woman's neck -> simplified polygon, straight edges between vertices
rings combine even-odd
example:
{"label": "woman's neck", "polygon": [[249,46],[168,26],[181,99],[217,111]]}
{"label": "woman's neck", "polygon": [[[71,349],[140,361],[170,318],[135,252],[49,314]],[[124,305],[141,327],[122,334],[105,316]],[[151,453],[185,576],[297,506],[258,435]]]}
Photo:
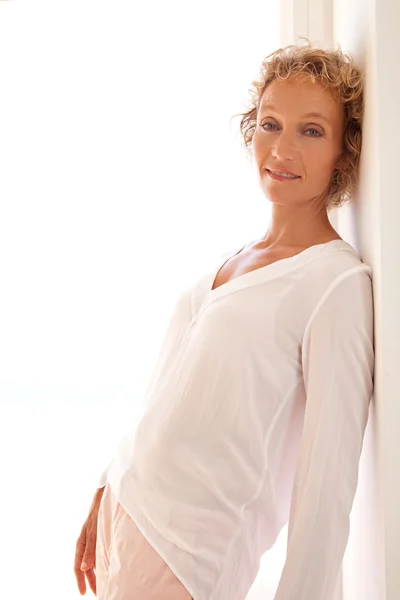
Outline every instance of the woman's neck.
{"label": "woman's neck", "polygon": [[334,239],[342,239],[331,224],[326,209],[313,214],[310,210],[295,210],[291,207],[285,207],[273,205],[270,224],[266,233],[261,242],[267,247],[286,248],[292,247],[301,248],[306,248],[316,244],[328,242]]}

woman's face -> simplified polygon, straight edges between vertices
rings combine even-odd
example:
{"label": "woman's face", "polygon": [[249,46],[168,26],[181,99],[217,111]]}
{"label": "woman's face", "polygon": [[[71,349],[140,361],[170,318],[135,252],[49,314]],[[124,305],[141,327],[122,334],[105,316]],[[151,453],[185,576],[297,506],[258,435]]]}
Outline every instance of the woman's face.
{"label": "woman's face", "polygon": [[[330,183],[335,166],[343,148],[343,108],[319,82],[314,83],[309,79],[292,78],[285,80],[275,80],[268,86],[263,95],[257,117],[257,123],[253,138],[252,149],[262,189],[269,200],[279,204],[289,204],[306,202],[322,194]],[[269,170],[277,171],[284,170],[295,174],[297,178],[287,178],[282,181],[274,179]]]}

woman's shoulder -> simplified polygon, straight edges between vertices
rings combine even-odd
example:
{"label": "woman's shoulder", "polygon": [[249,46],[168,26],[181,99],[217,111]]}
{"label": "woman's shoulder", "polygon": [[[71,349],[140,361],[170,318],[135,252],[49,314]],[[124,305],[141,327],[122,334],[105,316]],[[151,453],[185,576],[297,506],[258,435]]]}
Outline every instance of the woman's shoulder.
{"label": "woman's shoulder", "polygon": [[370,266],[362,258],[355,248],[349,243],[342,239],[326,244],[323,250],[311,266],[314,276],[317,271],[322,275],[325,274],[324,279],[330,280],[343,275],[347,272],[353,271],[357,272],[357,270],[371,274],[372,270]]}
{"label": "woman's shoulder", "polygon": [[298,281],[297,296],[303,298],[303,302],[308,308],[310,315],[321,305],[332,305],[332,301],[340,305],[356,304],[360,294],[369,302],[372,290],[372,268],[362,260],[357,251],[349,244],[343,240],[336,243],[327,245],[308,265],[303,276]]}

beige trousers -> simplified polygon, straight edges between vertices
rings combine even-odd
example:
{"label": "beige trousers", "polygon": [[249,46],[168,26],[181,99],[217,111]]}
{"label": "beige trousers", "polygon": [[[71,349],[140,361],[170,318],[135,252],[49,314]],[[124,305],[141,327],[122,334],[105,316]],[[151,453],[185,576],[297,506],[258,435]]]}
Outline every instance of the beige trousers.
{"label": "beige trousers", "polygon": [[133,521],[117,501],[108,483],[103,494],[99,512],[98,521],[96,556],[96,573],[97,595],[98,600],[192,600],[190,595],[182,584],[140,532]]}

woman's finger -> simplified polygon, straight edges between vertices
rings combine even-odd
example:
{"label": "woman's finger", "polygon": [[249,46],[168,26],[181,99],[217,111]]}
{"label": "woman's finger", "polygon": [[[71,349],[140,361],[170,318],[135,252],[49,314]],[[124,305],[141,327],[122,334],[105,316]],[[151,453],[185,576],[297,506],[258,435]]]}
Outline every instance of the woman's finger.
{"label": "woman's finger", "polygon": [[83,571],[87,571],[95,566],[96,539],[96,537],[93,533],[91,536],[86,536],[86,542],[84,551],[80,567]]}
{"label": "woman's finger", "polygon": [[86,592],[86,588],[85,573],[81,569],[81,567],[86,545],[85,542],[86,537],[83,531],[77,542],[75,557],[74,566],[74,571],[78,586],[79,591],[83,596]]}
{"label": "woman's finger", "polygon": [[92,568],[85,572],[85,573],[88,583],[92,591],[96,596],[96,577],[95,572],[93,568]]}

